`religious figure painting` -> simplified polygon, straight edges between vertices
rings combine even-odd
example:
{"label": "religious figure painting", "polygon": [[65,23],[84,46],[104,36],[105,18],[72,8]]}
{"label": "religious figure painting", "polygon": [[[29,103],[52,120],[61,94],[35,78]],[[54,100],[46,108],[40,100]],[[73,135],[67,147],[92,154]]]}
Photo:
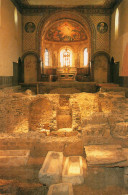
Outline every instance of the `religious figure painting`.
{"label": "religious figure painting", "polygon": [[25,24],[25,31],[28,33],[33,33],[35,31],[35,27],[36,28],[34,23],[33,22],[29,22]]}
{"label": "religious figure painting", "polygon": [[46,34],[45,39],[49,41],[54,41],[58,42],[60,41],[64,42],[73,41],[82,41],[87,39],[87,37],[86,33],[82,27],[82,26],[74,22],[71,23],[70,21],[67,21],[63,22],[59,22],[51,27]]}
{"label": "religious figure painting", "polygon": [[99,24],[98,22],[97,28],[98,32],[103,33],[107,32],[108,28],[108,25],[104,22],[100,22]]}

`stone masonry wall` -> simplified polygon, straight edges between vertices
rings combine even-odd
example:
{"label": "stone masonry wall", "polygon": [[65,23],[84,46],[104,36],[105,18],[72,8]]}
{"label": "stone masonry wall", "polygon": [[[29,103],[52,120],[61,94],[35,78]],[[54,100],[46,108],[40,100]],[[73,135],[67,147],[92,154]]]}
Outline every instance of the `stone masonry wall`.
{"label": "stone masonry wall", "polygon": [[28,120],[29,110],[28,108],[31,101],[31,100],[30,96],[29,98],[21,93],[16,93],[12,90],[14,89],[8,89],[8,88],[0,91],[0,132],[8,132],[8,133],[20,131],[23,132],[28,131]]}
{"label": "stone masonry wall", "polygon": [[58,95],[47,95],[40,95],[36,96],[19,92],[18,93],[14,92],[13,88],[6,88],[0,91],[0,131],[1,133],[5,132],[9,133],[20,132],[27,132],[30,130],[38,130],[38,131],[44,128],[52,130],[56,130],[56,113],[58,102],[59,100]]}
{"label": "stone masonry wall", "polygon": [[[124,138],[128,138],[128,98],[125,97],[125,91],[105,91],[101,90],[100,92],[94,94],[88,93],[84,93],[70,94],[70,106],[72,110],[72,126],[73,130],[82,132],[82,138],[84,143],[96,144],[97,143],[107,142],[107,140],[113,137]],[[43,128],[53,131],[57,131],[57,114],[58,106],[60,103],[60,94],[51,94],[37,95],[37,96],[19,92],[19,93],[14,92],[13,88],[7,88],[0,91],[0,133],[27,133],[31,130],[38,132]]]}

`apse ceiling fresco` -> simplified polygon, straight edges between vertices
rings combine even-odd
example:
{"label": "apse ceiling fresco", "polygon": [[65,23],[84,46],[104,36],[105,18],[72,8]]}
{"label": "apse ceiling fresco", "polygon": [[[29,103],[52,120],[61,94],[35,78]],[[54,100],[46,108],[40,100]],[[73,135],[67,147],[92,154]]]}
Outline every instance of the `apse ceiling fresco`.
{"label": "apse ceiling fresco", "polygon": [[47,32],[45,36],[45,40],[50,41],[61,42],[59,41],[64,42],[68,42],[79,41],[83,41],[87,39],[87,36],[84,30],[80,25],[75,23],[75,22],[66,21],[64,22],[59,22],[52,26]]}

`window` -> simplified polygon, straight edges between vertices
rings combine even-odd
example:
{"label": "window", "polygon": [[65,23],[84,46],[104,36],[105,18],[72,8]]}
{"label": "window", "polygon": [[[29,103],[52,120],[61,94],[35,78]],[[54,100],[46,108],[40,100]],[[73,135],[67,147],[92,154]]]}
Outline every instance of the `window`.
{"label": "window", "polygon": [[1,25],[1,0],[0,1],[0,27]]}
{"label": "window", "polygon": [[71,50],[70,50],[66,48],[67,49],[62,49],[60,53],[60,62],[62,67],[67,66],[71,66],[72,64],[72,54]]}
{"label": "window", "polygon": [[115,38],[118,38],[118,34],[119,26],[119,9],[117,7],[115,15]]}
{"label": "window", "polygon": [[45,49],[45,66],[49,66],[49,54],[48,49]]}
{"label": "window", "polygon": [[18,12],[16,7],[14,10],[14,19],[15,25],[18,25]]}
{"label": "window", "polygon": [[84,66],[87,66],[88,64],[88,49],[86,47],[84,50]]}

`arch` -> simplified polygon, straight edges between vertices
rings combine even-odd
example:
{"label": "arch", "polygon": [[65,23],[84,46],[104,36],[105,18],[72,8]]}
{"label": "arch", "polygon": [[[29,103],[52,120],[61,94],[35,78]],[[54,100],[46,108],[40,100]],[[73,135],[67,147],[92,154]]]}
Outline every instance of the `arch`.
{"label": "arch", "polygon": [[[24,76],[24,82],[35,82],[39,81],[41,73],[40,61],[40,57],[39,56],[36,52],[32,51],[27,51],[29,52],[24,53],[21,59],[22,59],[23,72]],[[30,70],[34,69],[33,70],[33,71]]]}
{"label": "arch", "polygon": [[107,53],[103,51],[99,51],[93,54],[95,55],[92,56],[91,65],[91,76],[94,81],[104,83],[109,81],[110,79],[109,80],[110,74],[110,55]]}
{"label": "arch", "polygon": [[37,32],[36,37],[37,41],[37,49],[39,54],[41,53],[41,49],[40,45],[42,37],[42,35],[44,35],[49,26],[58,21],[67,19],[79,23],[85,30],[86,31],[89,38],[90,46],[90,51],[91,55],[89,56],[93,55],[94,51],[95,51],[96,39],[96,32],[95,27],[93,23],[89,17],[85,15],[79,14],[78,12],[74,11],[59,11],[53,14],[47,15],[47,16],[42,18],[39,23],[37,27]]}

